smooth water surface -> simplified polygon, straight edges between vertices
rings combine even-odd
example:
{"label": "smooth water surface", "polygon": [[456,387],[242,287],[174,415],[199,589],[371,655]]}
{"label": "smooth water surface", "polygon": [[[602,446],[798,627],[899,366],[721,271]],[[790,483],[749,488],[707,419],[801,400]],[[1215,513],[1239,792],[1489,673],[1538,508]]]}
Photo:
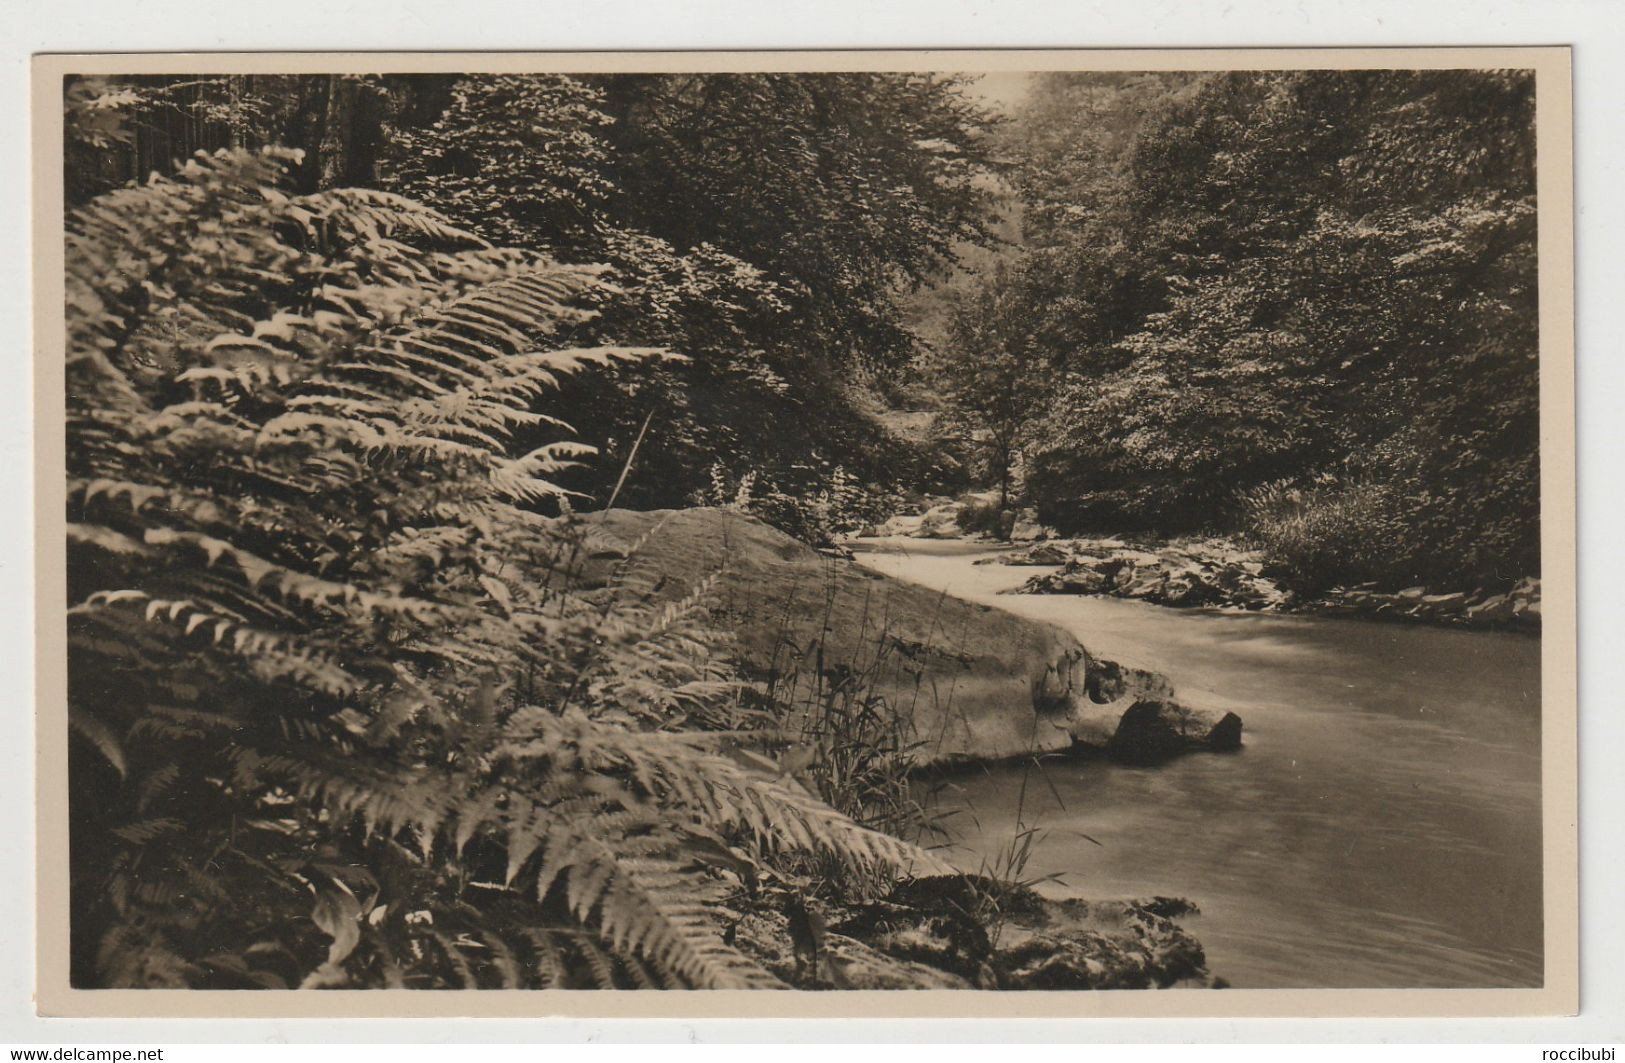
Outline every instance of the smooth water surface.
{"label": "smooth water surface", "polygon": [[956,810],[954,860],[970,871],[1009,844],[1020,818],[1044,831],[1025,876],[1063,875],[1067,890],[1094,897],[1184,896],[1204,913],[1188,923],[1204,944],[1212,971],[1239,987],[1458,987],[1539,985],[1542,949],[1538,638],[1348,619],[1175,610],[1120,599],[1000,594],[1041,569],[971,563],[988,549],[975,544],[894,539],[858,543],[861,563],[888,574],[1068,628],[1096,655],[1164,673],[1186,705],[1233,710],[1245,720],[1244,750],[1235,754],[1197,754],[1154,768],[1121,767],[1096,760],[1055,759],[1040,767],[1001,767],[956,778],[938,802]]}

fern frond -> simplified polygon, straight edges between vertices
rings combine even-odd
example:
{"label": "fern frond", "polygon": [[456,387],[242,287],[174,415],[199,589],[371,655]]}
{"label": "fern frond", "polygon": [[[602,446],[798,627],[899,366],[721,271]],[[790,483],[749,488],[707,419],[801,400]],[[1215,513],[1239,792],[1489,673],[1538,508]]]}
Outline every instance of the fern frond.
{"label": "fern frond", "polygon": [[174,174],[97,199],[70,219],[68,240],[71,726],[121,779],[76,793],[76,843],[99,857],[75,868],[76,955],[90,956],[94,985],[348,985],[381,978],[390,984],[768,986],[778,982],[721,938],[727,878],[764,852],[818,853],[894,876],[933,866],[926,853],[852,823],[789,781],[747,770],[676,727],[718,713],[736,684],[707,619],[708,584],[669,604],[649,587],[583,588],[571,560],[608,547],[590,526],[542,517],[526,506],[567,496],[560,474],[593,452],[539,405],[574,373],[672,356],[643,347],[575,347],[562,340],[592,316],[605,271],[489,246],[429,209],[390,193],[351,190],[298,196],[284,190],[292,155],[231,152],[191,159]]}
{"label": "fern frond", "polygon": [[490,470],[489,477],[493,490],[500,496],[518,501],[535,501],[548,498],[580,496],[579,492],[566,489],[542,477],[580,465],[569,458],[595,454],[595,448],[582,444],[560,442],[545,445],[517,458],[498,461]]}
{"label": "fern frond", "polygon": [[335,228],[351,239],[415,238],[451,248],[490,248],[489,242],[456,226],[438,212],[404,196],[376,189],[350,188],[331,190],[311,196],[298,197],[289,201],[290,212],[302,218],[307,235],[313,238],[327,236],[324,227]]}
{"label": "fern frond", "polygon": [[128,776],[128,767],[120,740],[106,723],[82,706],[69,705],[69,723],[72,728],[89,740],[121,777]]}
{"label": "fern frond", "polygon": [[728,989],[779,987],[779,981],[722,940],[716,906],[697,901],[694,871],[661,855],[666,843],[656,837],[624,837],[612,844],[601,834],[568,821],[551,830],[543,843],[547,856],[536,880],[541,895],[562,879],[569,908],[584,921],[595,919],[610,943],[619,951],[642,955],[697,988]]}
{"label": "fern frond", "polygon": [[560,749],[570,749],[585,769],[628,774],[646,793],[685,808],[700,823],[746,829],[767,848],[821,852],[864,869],[884,868],[900,874],[946,874],[952,871],[928,850],[856,824],[793,783],[767,778],[668,733],[632,731],[595,721],[574,709],[560,716],[533,708],[514,715],[499,753],[523,761],[540,756],[557,756]]}
{"label": "fern frond", "polygon": [[102,525],[71,522],[67,526],[67,537],[70,543],[94,547],[112,554],[139,556],[150,555],[149,551],[144,544],[122,533]]}

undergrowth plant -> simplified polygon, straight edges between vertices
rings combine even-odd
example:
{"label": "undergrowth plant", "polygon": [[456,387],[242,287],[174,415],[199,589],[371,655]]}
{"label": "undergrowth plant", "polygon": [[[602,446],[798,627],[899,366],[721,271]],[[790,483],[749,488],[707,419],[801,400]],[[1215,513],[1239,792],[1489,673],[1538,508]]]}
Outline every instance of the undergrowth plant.
{"label": "undergrowth plant", "polygon": [[[931,847],[944,843],[949,835],[935,807],[937,787],[919,777],[915,770],[930,742],[917,731],[915,722],[922,698],[952,697],[952,690],[942,693],[922,680],[913,657],[931,652],[931,646],[908,643],[893,628],[884,601],[867,600],[857,617],[837,612],[839,589],[836,560],[826,563],[824,579],[788,595],[775,637],[771,663],[760,685],[762,701],[770,706],[776,725],[780,770],[801,778],[821,799],[865,827]],[[846,864],[817,855],[805,869],[815,881],[851,885],[861,891],[873,886]],[[818,635],[798,638],[790,614],[801,610],[818,620]],[[839,623],[856,624],[856,631],[834,641],[828,637]]]}
{"label": "undergrowth plant", "polygon": [[1270,557],[1269,568],[1301,593],[1316,594],[1337,585],[1373,581],[1404,585],[1414,549],[1407,532],[1403,500],[1388,484],[1357,478],[1346,482],[1328,481],[1299,485],[1287,480],[1273,481],[1239,493],[1244,534]]}
{"label": "undergrowth plant", "polygon": [[816,548],[834,545],[840,537],[889,517],[899,503],[895,493],[865,485],[841,465],[827,467],[804,465],[769,475],[752,470],[734,478],[720,465],[710,467],[710,484],[694,498],[699,504],[729,507],[750,515]]}
{"label": "undergrowth plant", "polygon": [[1010,917],[1019,900],[1040,884],[1061,881],[1059,872],[1037,877],[1028,875],[1026,869],[1033,855],[1034,846],[1043,842],[1047,834],[1043,829],[1026,823],[1018,813],[1016,830],[1008,842],[990,856],[984,856],[975,874],[966,878],[972,902],[969,914],[986,930],[991,948],[997,948]]}
{"label": "undergrowth plant", "polygon": [[[543,402],[567,373],[663,357],[657,350],[572,345],[600,272],[486,244],[423,206],[393,194],[353,189],[294,196],[285,190],[292,152],[200,154],[173,175],[99,196],[68,218],[66,249],[69,659],[73,982],[81,987],[747,987],[779,984],[723,936],[720,903],[771,861],[816,856],[868,876],[896,876],[933,862],[918,848],[855,822],[796,784],[725,755],[730,729],[747,723],[698,592],[664,605],[628,576],[592,589],[571,578],[573,564],[598,550],[591,517],[541,515],[564,495],[555,474],[587,453]],[[550,429],[555,441],[514,454],[510,437]]]}

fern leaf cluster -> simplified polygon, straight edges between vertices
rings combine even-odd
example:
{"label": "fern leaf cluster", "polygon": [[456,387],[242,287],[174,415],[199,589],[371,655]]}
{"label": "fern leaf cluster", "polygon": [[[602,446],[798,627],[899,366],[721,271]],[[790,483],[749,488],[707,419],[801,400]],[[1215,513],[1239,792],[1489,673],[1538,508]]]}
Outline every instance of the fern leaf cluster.
{"label": "fern leaf cluster", "polygon": [[567,375],[665,356],[651,349],[580,345],[602,271],[490,246],[421,205],[389,193],[348,189],[298,197],[284,191],[288,152],[200,155],[170,176],[102,195],[69,218],[67,245],[68,508],[74,979],[85,986],[767,986],[777,981],[724,941],[721,904],[761,860],[803,851],[896,876],[935,866],[922,851],[853,823],[796,786],[733,760],[714,731],[744,719],[722,636],[709,628],[704,589],[665,605],[634,570],[594,590],[569,575],[591,546],[590,522],[572,516],[557,473],[590,454],[562,419],[539,408]]}

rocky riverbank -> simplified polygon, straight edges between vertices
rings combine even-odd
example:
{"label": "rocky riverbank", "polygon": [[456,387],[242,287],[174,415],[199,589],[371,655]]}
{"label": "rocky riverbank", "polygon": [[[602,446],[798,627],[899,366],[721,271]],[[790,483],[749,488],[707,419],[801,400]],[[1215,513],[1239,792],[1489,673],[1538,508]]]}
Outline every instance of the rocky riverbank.
{"label": "rocky riverbank", "polygon": [[713,617],[733,635],[737,661],[750,678],[805,689],[865,689],[895,712],[917,767],[985,762],[1040,753],[1094,751],[1122,761],[1151,763],[1190,751],[1231,751],[1241,745],[1242,722],[1236,715],[1199,712],[1182,706],[1164,677],[1093,656],[1076,638],[1058,628],[942,594],[821,553],[754,519],[722,508],[649,512],[611,511],[594,517],[599,540],[586,577],[598,581],[628,562],[662,574],[656,597],[677,602],[709,579]]}
{"label": "rocky riverbank", "polygon": [[1466,591],[1438,591],[1421,585],[1390,592],[1368,585],[1334,588],[1320,595],[1299,596],[1267,575],[1267,557],[1224,539],[1212,538],[1147,545],[1116,539],[1047,540],[1002,555],[988,562],[1049,567],[1055,570],[1036,575],[1011,593],[1084,594],[1132,598],[1170,607],[1206,607],[1268,612],[1300,612],[1418,621],[1459,626],[1539,631],[1541,610],[1540,582],[1526,578],[1508,589],[1479,588]]}
{"label": "rocky riverbank", "polygon": [[880,900],[835,908],[801,896],[770,901],[743,910],[729,932],[734,943],[782,981],[799,989],[1131,989],[1223,986],[1209,971],[1201,944],[1176,920],[1197,911],[1188,901],[1164,897],[1130,901],[1050,900],[1027,888],[972,874],[909,879]]}
{"label": "rocky riverbank", "polygon": [[936,497],[919,504],[916,511],[899,513],[878,524],[866,527],[857,533],[859,538],[908,537],[941,540],[975,538],[993,532],[1001,541],[1030,542],[1053,538],[1055,533],[1039,524],[1033,510],[997,511],[997,491],[968,494],[957,500]]}
{"label": "rocky riverbank", "polygon": [[1134,599],[1176,608],[1203,607],[1251,611],[1310,613],[1415,621],[1472,628],[1539,631],[1541,615],[1541,581],[1526,577],[1509,586],[1466,589],[1417,586],[1386,591],[1372,584],[1333,588],[1317,595],[1300,595],[1269,575],[1269,557],[1223,537],[1148,542],[1111,538],[1065,538],[1039,524],[1031,510],[1008,511],[989,518],[998,496],[992,491],[957,498],[927,498],[913,513],[902,513],[858,532],[858,539],[898,537],[1016,543],[1023,547],[985,562],[1046,567],[1056,570],[1036,575],[1011,593],[1099,595]]}
{"label": "rocky riverbank", "polygon": [[[952,771],[968,765],[1045,753],[1090,751],[1125,762],[1154,763],[1186,752],[1239,749],[1243,723],[1234,713],[1205,713],[1182,706],[1164,677],[1097,657],[1064,630],[897,580],[813,549],[749,517],[722,508],[650,512],[611,511],[592,516],[590,554],[581,578],[588,585],[606,585],[630,569],[660,574],[647,593],[657,599],[685,603],[702,587],[713,619],[732,634],[734,654],[746,677],[791,691],[792,712],[814,690],[814,702],[858,688],[896,716],[906,738],[899,751],[918,770]],[[1007,879],[938,873],[900,882],[879,898],[827,898],[813,889],[817,882],[745,882],[726,905],[733,913],[728,939],[781,980],[798,989],[928,988],[1071,989],[1213,986],[1201,945],[1176,919],[1196,909],[1182,900],[1051,900]],[[778,763],[784,777],[809,786],[792,747]]]}

